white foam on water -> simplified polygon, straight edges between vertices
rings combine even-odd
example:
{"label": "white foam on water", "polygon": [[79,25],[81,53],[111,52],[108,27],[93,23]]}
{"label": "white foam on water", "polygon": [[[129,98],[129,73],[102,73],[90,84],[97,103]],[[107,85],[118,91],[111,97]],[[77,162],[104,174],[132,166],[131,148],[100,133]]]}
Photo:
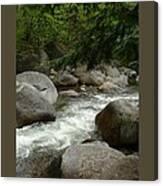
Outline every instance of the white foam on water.
{"label": "white foam on water", "polygon": [[131,99],[138,100],[138,94],[125,95],[113,97],[110,97],[106,94],[99,94],[97,95],[92,95],[88,97],[84,97],[76,98],[69,100],[68,106],[65,106],[64,111],[58,111],[57,115],[58,115],[55,122],[40,123],[36,123],[30,126],[24,127],[20,129],[16,129],[16,154],[17,158],[23,158],[28,157],[29,153],[37,147],[52,146],[57,149],[63,149],[75,143],[79,143],[89,138],[90,138],[90,133],[94,131],[95,127],[94,121],[96,114],[102,110],[110,101],[112,101],[123,98],[126,99]]}

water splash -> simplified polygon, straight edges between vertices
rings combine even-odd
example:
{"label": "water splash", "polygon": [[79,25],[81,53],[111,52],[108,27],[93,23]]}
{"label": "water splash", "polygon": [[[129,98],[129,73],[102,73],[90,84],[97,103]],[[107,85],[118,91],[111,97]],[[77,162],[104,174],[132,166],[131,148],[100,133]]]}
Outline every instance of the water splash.
{"label": "water splash", "polygon": [[80,142],[90,138],[90,134],[95,130],[95,126],[94,122],[96,114],[99,112],[110,102],[121,98],[128,99],[138,100],[138,93],[134,93],[129,95],[124,93],[123,95],[114,97],[107,94],[99,94],[91,95],[74,99],[70,98],[67,105],[65,106],[64,111],[58,111],[57,118],[55,122],[39,123],[34,123],[33,125],[24,127],[20,129],[16,129],[16,155],[17,159],[19,158],[24,159],[22,158],[27,158],[31,151],[38,147],[42,148],[45,146],[53,146],[55,149],[60,150],[65,148],[75,143],[80,143]]}

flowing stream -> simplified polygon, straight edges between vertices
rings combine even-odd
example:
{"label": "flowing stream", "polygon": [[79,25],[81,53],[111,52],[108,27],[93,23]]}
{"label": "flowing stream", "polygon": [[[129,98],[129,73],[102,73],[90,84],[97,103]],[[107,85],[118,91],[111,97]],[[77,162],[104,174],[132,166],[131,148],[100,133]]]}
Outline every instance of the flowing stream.
{"label": "flowing stream", "polygon": [[138,93],[134,92],[130,93],[126,93],[114,96],[107,94],[94,94],[90,93],[85,95],[84,94],[79,97],[75,98],[68,98],[66,105],[62,108],[57,111],[57,117],[55,122],[39,123],[35,123],[32,125],[24,127],[20,129],[16,129],[16,158],[28,158],[30,152],[37,148],[42,148],[46,147],[51,146],[58,150],[64,149],[69,146],[76,143],[80,143],[86,139],[90,139],[92,134],[95,130],[95,118],[96,114],[102,110],[108,103],[114,100],[122,98],[127,99],[131,99],[138,100]]}

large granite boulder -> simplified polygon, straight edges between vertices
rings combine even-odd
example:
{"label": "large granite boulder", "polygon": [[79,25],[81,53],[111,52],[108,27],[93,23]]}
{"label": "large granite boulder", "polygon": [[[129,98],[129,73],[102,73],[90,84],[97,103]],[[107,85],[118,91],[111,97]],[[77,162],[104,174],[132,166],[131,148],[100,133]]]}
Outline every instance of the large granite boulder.
{"label": "large granite boulder", "polygon": [[51,121],[55,120],[56,115],[55,114],[54,106],[49,103],[47,99],[45,99],[42,95],[38,90],[38,89],[31,85],[27,83],[23,83],[17,82],[16,89],[16,113],[17,123],[18,127],[20,127],[31,124],[38,121]]}
{"label": "large granite boulder", "polygon": [[136,180],[139,178],[138,167],[139,158],[135,155],[131,155],[127,156],[125,155],[121,152],[110,147],[105,143],[99,142],[93,142],[91,143],[87,143],[78,145],[70,146],[65,152],[62,157],[62,165],[61,163],[62,176],[63,178],[80,179],[101,179],[116,180],[114,179],[123,180]]}
{"label": "large granite boulder", "polygon": [[120,99],[112,102],[107,105],[101,112],[96,115],[95,122],[99,132],[103,138],[103,139],[109,143],[109,145],[116,146],[130,145],[134,145],[137,146],[138,142],[138,136],[139,114],[139,110],[136,102],[132,100]]}
{"label": "large granite boulder", "polygon": [[28,71],[21,73],[16,76],[16,80],[21,83],[27,83],[31,85],[37,89],[44,98],[45,99],[51,104],[52,104],[56,103],[58,95],[57,91],[53,83],[47,76],[42,73],[37,72],[33,71]]}
{"label": "large granite boulder", "polygon": [[16,164],[16,176],[19,177],[41,178],[59,178],[61,175],[60,165],[61,163],[61,158],[62,152],[55,149],[54,150],[54,146],[44,146],[43,148],[39,147],[35,148],[28,153],[29,154],[25,156],[21,155],[22,156],[17,155]]}

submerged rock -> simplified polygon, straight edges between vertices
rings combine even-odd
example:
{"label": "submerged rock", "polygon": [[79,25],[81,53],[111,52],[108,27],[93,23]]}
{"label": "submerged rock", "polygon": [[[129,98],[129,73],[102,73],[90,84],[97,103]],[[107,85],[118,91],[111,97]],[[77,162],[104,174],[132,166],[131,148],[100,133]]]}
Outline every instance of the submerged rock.
{"label": "submerged rock", "polygon": [[45,75],[42,73],[37,72],[33,71],[28,71],[17,75],[16,78],[17,81],[21,83],[27,83],[31,85],[37,89],[43,98],[47,100],[50,104],[52,104],[56,103],[58,95],[57,90],[54,85],[52,81]]}
{"label": "submerged rock", "polygon": [[138,156],[126,156],[121,152],[110,147],[105,143],[103,142],[94,142],[90,143],[86,143],[78,145],[70,146],[65,152],[62,157],[62,165],[61,163],[62,176],[63,178],[80,179],[107,179],[132,180],[136,180],[139,178],[138,169],[138,163],[139,159]]}
{"label": "submerged rock", "polygon": [[17,127],[20,127],[31,124],[38,121],[51,121],[55,120],[55,116],[56,117],[54,108],[42,95],[36,88],[31,85],[27,83],[21,83],[17,82],[16,93],[16,111]]}
{"label": "submerged rock", "polygon": [[110,145],[114,146],[133,145],[137,146],[138,142],[138,135],[139,115],[139,110],[136,104],[136,103],[131,100],[119,99],[108,104],[101,112],[96,115],[95,122],[99,132],[105,141],[107,141]]}

